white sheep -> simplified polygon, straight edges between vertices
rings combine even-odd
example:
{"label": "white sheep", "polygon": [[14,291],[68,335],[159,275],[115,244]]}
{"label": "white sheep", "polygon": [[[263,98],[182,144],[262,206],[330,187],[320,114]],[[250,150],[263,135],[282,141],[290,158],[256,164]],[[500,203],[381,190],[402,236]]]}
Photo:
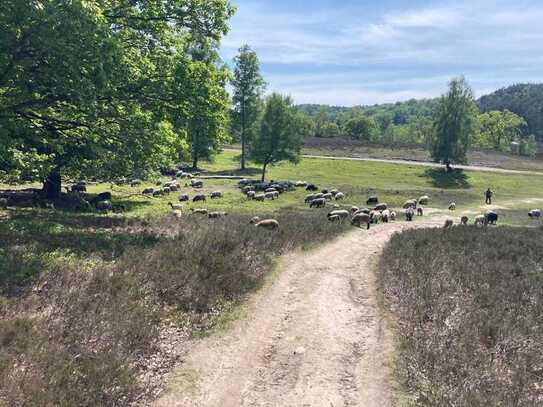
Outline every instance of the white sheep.
{"label": "white sheep", "polygon": [[390,221],[395,221],[397,217],[397,213],[395,211],[391,211],[390,214]]}
{"label": "white sheep", "polygon": [[195,208],[191,208],[191,211],[195,214],[207,215],[208,214],[208,210],[206,209]]}
{"label": "white sheep", "polygon": [[427,205],[429,203],[430,199],[428,196],[422,196],[418,199],[418,203],[422,205]]}
{"label": "white sheep", "polygon": [[341,220],[348,218],[350,216],[350,212],[346,210],[334,210],[327,214],[328,218],[333,217],[331,216],[336,216],[340,217]]}
{"label": "white sheep", "polygon": [[533,219],[539,219],[541,216],[541,210],[537,209],[532,209],[528,214],[529,217]]}
{"label": "white sheep", "polygon": [[335,194],[334,198],[337,200],[343,200],[345,198],[345,194],[341,192],[337,192],[339,193]]}
{"label": "white sheep", "polygon": [[485,224],[485,215],[479,215],[475,217],[475,219],[474,224],[477,225],[481,225],[481,226]]}
{"label": "white sheep", "polygon": [[271,230],[275,230],[279,228],[279,223],[277,220],[273,219],[269,219],[265,220],[262,220],[255,224],[256,227]]}
{"label": "white sheep", "polygon": [[250,224],[256,224],[261,221],[260,217],[256,216],[255,216],[250,220]]}
{"label": "white sheep", "polygon": [[258,195],[254,195],[253,199],[256,201],[261,202],[265,201],[266,197],[264,194],[256,194]]}
{"label": "white sheep", "polygon": [[215,192],[211,192],[210,197],[212,199],[218,199],[223,197],[222,192],[218,191],[213,191]]}
{"label": "white sheep", "polygon": [[455,202],[451,202],[449,205],[448,209],[451,211],[455,211],[456,209],[456,204]]}
{"label": "white sheep", "polygon": [[371,215],[370,215],[366,213],[358,213],[353,216],[351,220],[351,224],[354,226],[355,225],[361,228],[364,223],[365,225],[366,223],[368,231],[370,229],[370,225],[372,221]]}

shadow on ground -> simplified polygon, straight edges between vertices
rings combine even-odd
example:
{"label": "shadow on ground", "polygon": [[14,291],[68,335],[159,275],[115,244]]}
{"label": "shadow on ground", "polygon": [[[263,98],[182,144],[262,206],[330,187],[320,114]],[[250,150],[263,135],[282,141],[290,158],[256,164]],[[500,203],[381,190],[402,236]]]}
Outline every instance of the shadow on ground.
{"label": "shadow on ground", "polygon": [[430,168],[425,170],[423,177],[431,179],[431,182],[434,187],[447,189],[448,188],[465,189],[469,189],[471,186],[468,180],[467,176],[462,169],[455,169],[451,171],[447,171],[441,168]]}

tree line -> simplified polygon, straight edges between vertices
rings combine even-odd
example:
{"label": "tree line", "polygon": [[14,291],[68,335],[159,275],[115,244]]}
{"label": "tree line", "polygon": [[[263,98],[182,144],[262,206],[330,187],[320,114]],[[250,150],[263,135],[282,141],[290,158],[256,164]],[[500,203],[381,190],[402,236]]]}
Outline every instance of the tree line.
{"label": "tree line", "polygon": [[[435,121],[440,105],[440,98],[435,98],[369,106],[359,106],[351,108],[320,105],[298,105],[299,109],[311,118],[310,134],[314,137],[340,137],[385,145],[420,145],[429,149],[435,134]],[[537,137],[530,132],[533,128],[523,116],[505,108],[488,110],[489,102],[486,96],[477,101],[473,100],[475,104],[474,113],[475,117],[470,138],[470,147],[480,148],[529,156],[535,155],[537,148]],[[543,98],[538,105],[543,107]]]}

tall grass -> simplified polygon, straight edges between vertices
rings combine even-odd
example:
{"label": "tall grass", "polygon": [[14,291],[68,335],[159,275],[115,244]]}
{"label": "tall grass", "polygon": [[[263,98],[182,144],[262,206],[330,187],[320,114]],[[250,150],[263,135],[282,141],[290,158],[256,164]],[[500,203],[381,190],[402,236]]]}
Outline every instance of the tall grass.
{"label": "tall grass", "polygon": [[[119,257],[104,256],[102,245],[96,245],[96,253],[51,251],[51,247],[43,242],[25,242],[24,248],[33,247],[36,251],[22,250],[19,238],[2,242],[1,248],[7,260],[0,264],[1,287],[12,287],[15,280],[17,290],[6,290],[0,300],[0,404],[33,406],[54,405],[72,405],[85,406],[129,404],[142,390],[135,378],[140,366],[137,362],[156,351],[159,324],[165,316],[171,316],[172,311],[191,315],[191,320],[201,321],[228,303],[239,301],[259,284],[278,256],[285,251],[328,240],[345,230],[346,225],[329,224],[323,212],[286,212],[277,217],[281,225],[278,231],[261,230],[248,223],[250,216],[234,215],[215,220],[190,216],[181,220],[169,218],[128,224],[132,235],[136,230],[159,241],[153,246],[131,244],[134,240],[122,239],[126,244]],[[12,276],[18,262],[26,270],[19,279]],[[95,238],[102,240],[110,225],[106,222]],[[76,246],[71,242],[66,240],[66,246]],[[26,257],[25,264],[19,262]]]}
{"label": "tall grass", "polygon": [[399,343],[399,374],[416,406],[535,406],[543,403],[543,254],[543,242],[540,229],[458,227],[448,231],[438,230],[415,230],[394,236],[384,253],[380,265],[380,283],[392,309],[398,317]]}

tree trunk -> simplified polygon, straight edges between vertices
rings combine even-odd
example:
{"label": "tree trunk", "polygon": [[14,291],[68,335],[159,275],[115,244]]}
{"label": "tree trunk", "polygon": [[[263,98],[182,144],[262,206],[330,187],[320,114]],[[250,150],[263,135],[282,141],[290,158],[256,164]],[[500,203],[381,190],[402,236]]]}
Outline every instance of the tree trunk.
{"label": "tree trunk", "polygon": [[262,171],[262,176],[261,181],[263,182],[265,181],[265,177],[266,173],[267,163],[264,163]]}
{"label": "tree trunk", "polygon": [[242,127],[241,138],[241,171],[245,170],[245,154],[246,144],[245,123],[245,103],[243,100],[241,108],[241,123]]}
{"label": "tree trunk", "polygon": [[195,170],[199,169],[198,168],[198,157],[196,153],[194,153],[193,156],[193,161],[192,168]]}
{"label": "tree trunk", "polygon": [[447,160],[445,163],[446,164],[446,168],[447,172],[451,172],[452,170],[451,164],[450,161]]}
{"label": "tree trunk", "polygon": [[60,168],[54,168],[47,177],[43,184],[42,192],[45,198],[49,200],[56,200],[60,199],[61,195],[61,175]]}

